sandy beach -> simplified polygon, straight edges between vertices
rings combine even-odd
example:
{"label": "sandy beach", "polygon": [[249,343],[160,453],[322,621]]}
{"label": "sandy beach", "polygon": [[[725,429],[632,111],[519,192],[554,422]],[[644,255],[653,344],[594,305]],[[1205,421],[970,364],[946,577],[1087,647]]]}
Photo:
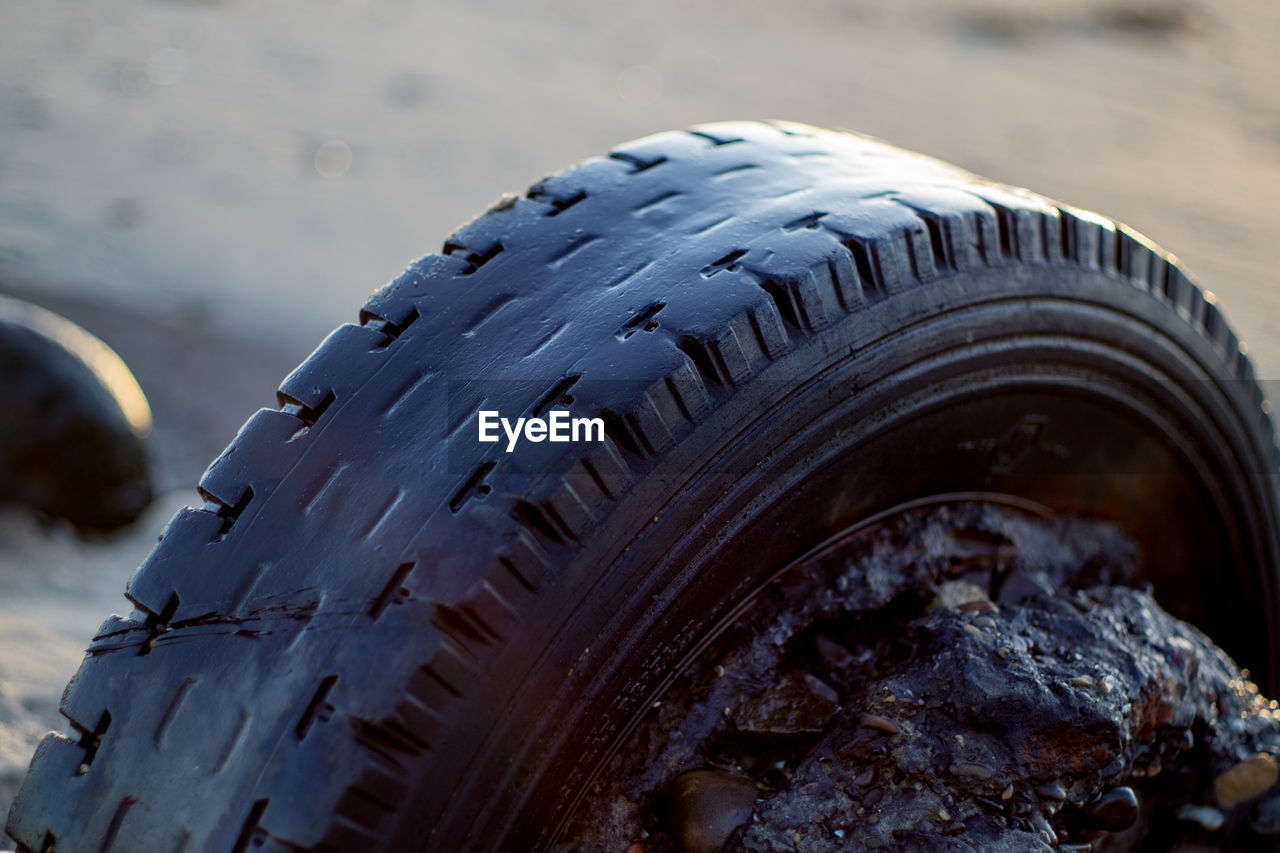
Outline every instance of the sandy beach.
{"label": "sandy beach", "polygon": [[128,612],[123,586],[174,510],[194,500],[199,473],[257,407],[274,405],[274,386],[336,324],[354,320],[365,296],[505,192],[520,192],[538,177],[646,133],[728,118],[781,118],[865,132],[1124,221],[1183,259],[1249,346],[1259,377],[1280,379],[1280,292],[1276,272],[1280,213],[1280,5],[1260,0],[1063,0],[1049,5],[997,0],[817,0],[807,3],[652,0],[644,4],[597,4],[585,0],[337,3],[282,0],[265,7],[227,0],[123,0],[108,4],[50,0],[0,7],[0,291],[35,301],[80,323],[115,348],[133,368],[155,411],[151,444],[161,496],[135,527],[109,540],[85,541],[10,510],[0,516],[0,813],[6,813],[36,742],[48,728],[61,728],[57,701],[95,628],[112,612]]}

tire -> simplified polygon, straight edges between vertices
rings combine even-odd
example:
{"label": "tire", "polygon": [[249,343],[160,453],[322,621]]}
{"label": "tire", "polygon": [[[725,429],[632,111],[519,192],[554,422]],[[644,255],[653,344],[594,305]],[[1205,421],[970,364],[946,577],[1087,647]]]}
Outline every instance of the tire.
{"label": "tire", "polygon": [[[134,614],[105,622],[63,699],[70,732],[42,742],[7,825],[22,850],[272,851],[547,850],[592,775],[681,664],[760,583],[797,556],[860,520],[903,503],[959,492],[996,493],[1123,523],[1146,548],[1146,573],[1169,608],[1203,627],[1272,687],[1279,683],[1274,637],[1279,562],[1275,437],[1249,363],[1218,309],[1169,256],[1126,227],[863,137],[795,125],[739,123],[644,138],[536,184],[523,198],[506,198],[370,299],[357,324],[341,326],[281,385],[278,408],[257,412],[200,480],[205,506],[180,511],[127,588]],[[486,444],[477,441],[479,409],[526,417],[556,407],[605,423],[603,442]]]}

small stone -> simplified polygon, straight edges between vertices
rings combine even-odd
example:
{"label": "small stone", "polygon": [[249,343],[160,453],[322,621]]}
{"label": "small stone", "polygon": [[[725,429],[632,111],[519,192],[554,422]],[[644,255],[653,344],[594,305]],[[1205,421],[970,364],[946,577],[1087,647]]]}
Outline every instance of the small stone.
{"label": "small stone", "polygon": [[1006,576],[1000,586],[999,592],[995,599],[1000,603],[1020,604],[1041,597],[1050,595],[1052,591],[1048,585],[1033,575],[1020,571],[1013,571]]}
{"label": "small stone", "polygon": [[944,822],[948,822],[951,820],[951,816],[948,811],[944,808],[939,808],[937,812],[938,819]]}
{"label": "small stone", "polygon": [[875,729],[890,734],[899,734],[899,728],[891,720],[879,715],[864,713],[859,718],[859,725],[865,727]]}
{"label": "small stone", "polygon": [[984,635],[981,629],[972,624],[965,624],[962,629],[966,632],[979,637],[983,637]]}
{"label": "small stone", "polygon": [[991,630],[996,629],[997,625],[996,621],[992,618],[988,616],[979,616],[973,620],[973,624],[979,627]]}
{"label": "small stone", "polygon": [[1224,815],[1217,809],[1209,806],[1192,804],[1187,803],[1181,806],[1175,815],[1179,821],[1194,823],[1206,830],[1212,832],[1222,828],[1224,821]]}
{"label": "small stone", "polygon": [[1275,796],[1262,801],[1256,806],[1250,820],[1250,825],[1257,834],[1264,837],[1273,837],[1280,836],[1280,796]]}
{"label": "small stone", "polygon": [[[1067,794],[1064,788],[1060,783],[1055,782],[1039,786],[1035,789],[1035,793],[1042,798],[1061,802],[1067,800]],[[1012,786],[1010,786],[1010,793],[1012,793]]]}
{"label": "small stone", "polygon": [[963,605],[989,600],[986,592],[979,586],[970,582],[962,580],[949,580],[938,585],[934,599],[930,603],[929,608],[942,607],[949,609],[956,609]]}
{"label": "small stone", "polygon": [[1034,830],[1043,837],[1048,844],[1052,847],[1056,847],[1058,843],[1058,836],[1044,816],[1037,814],[1031,820],[1031,824]]}
{"label": "small stone", "polygon": [[839,696],[835,689],[826,683],[811,674],[807,673],[803,677],[804,684],[812,693],[832,703],[839,703]]}
{"label": "small stone", "polygon": [[1220,806],[1228,809],[1252,799],[1266,791],[1277,781],[1280,771],[1274,758],[1267,754],[1258,754],[1226,770],[1215,779],[1214,786],[1216,797]]}
{"label": "small stone", "polygon": [[815,734],[821,732],[828,721],[838,710],[837,702],[816,693],[804,679],[788,678],[770,687],[758,696],[744,703],[733,717],[735,727],[744,734],[774,737],[785,737]]}
{"label": "small stone", "polygon": [[1083,675],[1072,678],[1069,683],[1072,687],[1088,687],[1094,685],[1094,679],[1090,676],[1086,675]]}
{"label": "small stone", "polygon": [[1127,786],[1120,786],[1109,791],[1091,805],[1088,810],[1092,826],[1112,832],[1118,832],[1127,829],[1136,822],[1139,812],[1138,802],[1135,792]]}
{"label": "small stone", "polygon": [[637,842],[629,845],[623,853],[645,853],[645,850],[642,844]]}
{"label": "small stone", "polygon": [[837,670],[847,669],[853,666],[856,662],[854,655],[846,648],[838,643],[824,636],[818,636],[814,644],[819,654],[828,665]]}
{"label": "small stone", "polygon": [[854,784],[859,787],[865,787],[871,784],[875,778],[875,771],[873,767],[867,767],[858,773],[854,778]]}
{"label": "small stone", "polygon": [[718,853],[733,831],[739,826],[749,820],[757,795],[756,785],[749,779],[720,771],[708,770],[697,770],[684,773],[674,779],[668,791],[668,800],[670,804],[670,829],[679,840],[682,853]]}
{"label": "small stone", "polygon": [[958,606],[956,610],[962,613],[973,613],[994,612],[998,610],[997,605],[986,599],[982,600],[967,602]]}
{"label": "small stone", "polygon": [[1010,784],[1000,793],[1000,799],[1005,802],[1007,802],[1012,799],[1014,792],[1014,788],[1012,784]]}
{"label": "small stone", "polygon": [[960,777],[974,779],[981,781],[986,781],[993,777],[993,771],[983,765],[975,763],[964,762],[950,765],[948,769],[951,774]]}
{"label": "small stone", "polygon": [[1012,650],[1004,646],[1000,646],[995,649],[995,655],[1003,660],[1009,659],[1013,654]]}

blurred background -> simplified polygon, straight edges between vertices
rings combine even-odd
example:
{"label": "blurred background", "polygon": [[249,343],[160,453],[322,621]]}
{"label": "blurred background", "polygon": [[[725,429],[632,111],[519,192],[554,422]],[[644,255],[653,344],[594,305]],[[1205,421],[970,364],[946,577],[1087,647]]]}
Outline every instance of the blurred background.
{"label": "blurred background", "polygon": [[366,295],[505,192],[520,192],[536,178],[639,135],[716,119],[779,118],[859,130],[1124,221],[1183,258],[1248,344],[1260,376],[1280,379],[1280,49],[1280,5],[1270,0],[806,0],[655,0],[626,4],[578,0],[445,2],[293,0],[251,4],[242,0],[9,0],[0,4],[0,289],[65,314],[108,342],[132,367],[153,405],[159,501],[128,534],[88,543],[14,513],[0,514],[0,808],[4,810],[44,729],[60,726],[56,701],[94,629],[109,612],[125,610],[123,584],[175,509],[192,500],[199,473],[256,407],[273,404],[275,385],[336,324],[354,320]]}

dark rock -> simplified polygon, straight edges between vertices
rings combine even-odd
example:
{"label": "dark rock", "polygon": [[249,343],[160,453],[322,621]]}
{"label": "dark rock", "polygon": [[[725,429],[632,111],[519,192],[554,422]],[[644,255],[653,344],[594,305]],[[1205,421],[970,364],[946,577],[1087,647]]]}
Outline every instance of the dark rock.
{"label": "dark rock", "polygon": [[1268,754],[1259,754],[1234,765],[1219,775],[1214,782],[1215,794],[1220,805],[1228,809],[1259,796],[1275,784],[1280,773],[1274,758]]}
{"label": "dark rock", "polygon": [[1013,571],[1004,577],[1000,585],[997,597],[998,602],[1002,604],[1021,604],[1042,597],[1050,595],[1052,591],[1050,586],[1030,573],[1019,571]]}
{"label": "dark rock", "polygon": [[733,721],[739,732],[749,735],[785,738],[819,734],[838,709],[836,702],[827,695],[818,695],[802,677],[788,678],[770,687],[761,694],[745,702],[733,716]]}
{"label": "dark rock", "polygon": [[[609,772],[636,803],[645,803],[679,770],[702,762],[750,773],[762,791],[749,820],[727,835],[726,853],[839,853],[854,850],[971,851],[975,853],[1037,853],[1059,849],[1108,851],[1177,849],[1210,832],[1211,814],[1188,825],[1178,808],[1217,792],[1225,820],[1212,839],[1226,849],[1258,849],[1258,839],[1280,823],[1280,805],[1254,801],[1275,781],[1272,754],[1280,754],[1280,720],[1239,669],[1201,634],[1161,611],[1148,592],[1119,585],[1072,587],[1077,578],[1114,584],[1132,576],[1133,546],[1106,525],[1060,519],[1036,520],[988,507],[964,506],[921,511],[875,529],[803,576],[775,585],[734,630],[731,653],[717,652],[722,674],[665,696],[662,708],[639,728],[631,756],[620,754]],[[953,606],[929,606],[958,565],[975,558],[975,549],[990,551],[1002,606],[966,612],[967,589],[957,585]],[[639,820],[613,830],[577,833],[581,853],[613,853],[638,836]],[[679,853],[659,830],[645,841],[647,853]],[[607,829],[616,800],[587,805]],[[591,838],[623,839],[593,846]]]}
{"label": "dark rock", "polygon": [[698,770],[683,773],[673,781],[668,792],[670,816],[669,824],[673,834],[679,841],[681,853],[718,853],[730,835],[736,828],[750,819],[752,808],[757,796],[757,788],[750,779],[720,771]]}
{"label": "dark rock", "polygon": [[62,518],[85,530],[111,530],[135,520],[153,496],[142,438],[150,430],[150,412],[145,398],[127,367],[105,344],[69,321],[22,301],[0,296],[0,486],[0,502],[22,504],[48,516]]}
{"label": "dark rock", "polygon": [[1110,790],[1091,805],[1088,812],[1094,827],[1111,832],[1119,832],[1127,829],[1135,823],[1139,814],[1139,806],[1135,792],[1127,786],[1120,786]]}

